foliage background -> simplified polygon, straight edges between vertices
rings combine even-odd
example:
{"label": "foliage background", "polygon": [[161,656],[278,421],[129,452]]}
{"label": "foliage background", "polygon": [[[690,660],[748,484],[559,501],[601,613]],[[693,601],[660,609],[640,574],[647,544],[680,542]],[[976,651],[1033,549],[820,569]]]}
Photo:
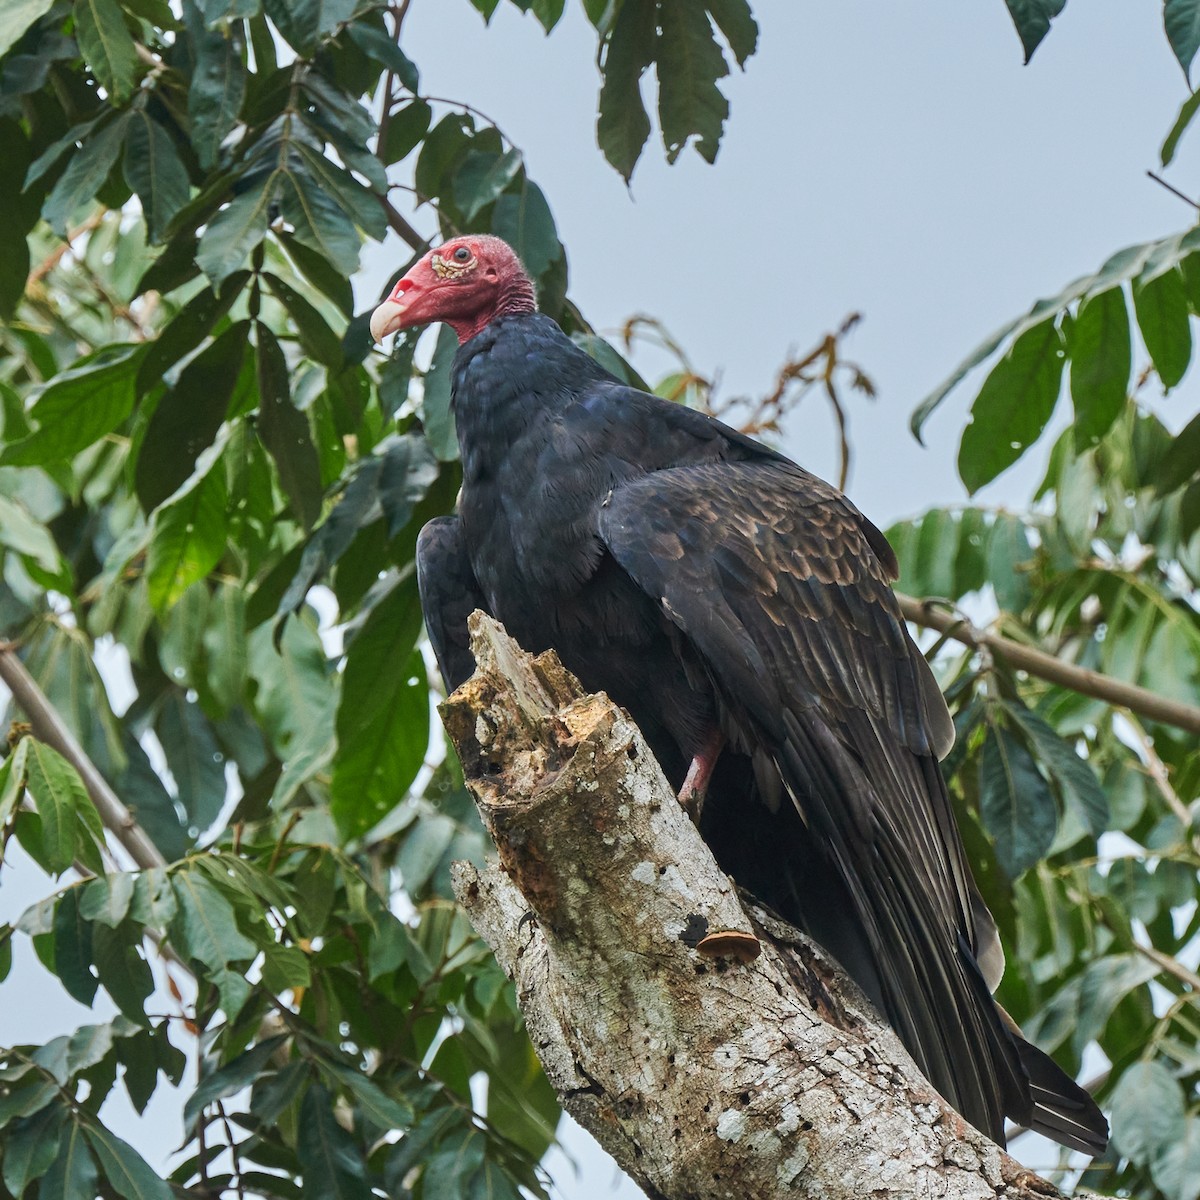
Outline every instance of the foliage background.
{"label": "foliage background", "polygon": [[[446,772],[345,856],[337,849],[393,808],[425,757],[424,662],[394,663],[418,632],[406,562],[414,526],[453,497],[453,464],[435,465],[414,432],[421,424],[436,455],[449,453],[437,359],[427,389],[407,388],[408,353],[355,366],[367,346],[339,310],[354,249],[346,218],[378,235],[381,212],[339,175],[334,191],[306,139],[327,135],[325,86],[369,86],[380,70],[345,33],[323,45],[311,74],[285,65],[274,89],[252,76],[240,103],[251,132],[220,151],[179,133],[237,81],[232,54],[194,22],[183,34],[227,69],[205,74],[202,50],[146,77],[147,103],[96,127],[92,178],[86,148],[58,159],[31,189],[59,201],[48,217],[85,224],[92,195],[115,207],[136,182],[149,213],[167,214],[187,197],[178,172],[153,159],[164,129],[192,182],[196,223],[233,195],[216,227],[251,232],[278,217],[254,279],[227,274],[241,295],[191,305],[186,220],[150,281],[163,297],[130,303],[149,260],[132,217],[90,228],[34,282],[7,340],[4,451],[6,630],[90,753],[172,859],[218,815],[230,761],[246,789],[234,830],[215,829],[169,876],[123,873],[33,910],[20,931],[76,997],[109,991],[127,1019],[9,1059],[5,1185],[47,1170],[47,1185],[86,1192],[94,1169],[121,1195],[161,1194],[93,1114],[115,1078],[137,1099],[180,1062],[167,1042],[201,1060],[206,1080],[190,1114],[204,1131],[176,1174],[217,1188],[237,1168],[237,1186],[288,1195],[291,1174],[312,1194],[412,1186],[421,1195],[494,1192],[530,1175],[555,1113],[546,1094],[511,1086],[532,1064],[503,987],[443,903],[445,860],[480,849],[461,792]],[[1020,958],[1004,999],[1071,1062],[1095,1034],[1126,1080],[1113,1163],[1134,1186],[1186,1197],[1193,1179],[1196,1062],[1190,983],[1167,971],[1150,984],[1144,944],[1189,963],[1195,852],[1180,817],[1197,790],[1188,741],[1150,728],[1176,807],[1155,781],[1148,747],[1111,715],[969,659],[957,678],[967,758],[956,764],[969,829],[987,826],[1014,887],[981,834],[973,845]],[[1103,447],[1059,454],[1035,518],[940,513],[895,531],[910,591],[958,598],[991,581],[1013,632],[1195,702],[1194,552],[1181,524],[1194,456],[1181,449],[1182,478],[1163,473],[1167,436],[1143,420],[1135,437],[1118,362],[1093,374],[1116,421]],[[453,122],[394,166],[392,179],[427,189],[454,224],[526,231],[553,304],[564,274],[546,218],[507,143],[486,132],[460,137]],[[9,834],[53,871],[92,853],[86,803],[60,764],[26,738],[8,769]],[[86,117],[91,100],[74,86],[74,49],[51,37],[5,61],[10,163],[28,132],[51,145],[56,111]],[[205,982],[197,1003],[145,1000],[140,928],[159,928]],[[108,715],[91,657],[108,636],[131,648],[138,700],[119,720]],[[328,577],[350,635],[344,663],[313,635],[313,611],[277,624],[313,580]],[[1093,784],[1028,715],[1034,709],[1107,774],[1121,805],[1105,816]],[[84,367],[87,427],[67,370],[83,349],[127,341]],[[44,29],[64,29],[117,8],[99,3],[49,11]],[[16,222],[5,226],[10,297],[25,280]],[[214,276],[241,266],[215,234],[201,260]],[[480,1069],[494,1081],[484,1113],[470,1114],[468,1075]],[[8,172],[9,211],[33,222],[39,210]],[[1094,833],[1107,825],[1131,836],[1097,863]],[[157,741],[166,751],[167,787],[148,770],[143,751]],[[62,244],[41,228],[30,261],[40,269]],[[687,287],[676,254],[655,272],[663,288]],[[1032,397],[1009,386],[994,404],[1026,412]],[[127,6],[149,46],[154,5]],[[1021,787],[996,783],[1000,756],[1016,764]],[[437,38],[428,55],[439,66],[464,51]],[[209,3],[206,13],[223,33],[234,6]],[[28,777],[35,810],[16,811],[21,776]],[[374,1136],[386,1127],[413,1131],[393,1147]],[[340,129],[366,137],[370,129],[346,110]],[[248,989],[240,969],[262,953]],[[1176,287],[1174,361],[1181,355]],[[409,68],[374,41],[402,77]],[[216,171],[222,186],[194,191]]]}

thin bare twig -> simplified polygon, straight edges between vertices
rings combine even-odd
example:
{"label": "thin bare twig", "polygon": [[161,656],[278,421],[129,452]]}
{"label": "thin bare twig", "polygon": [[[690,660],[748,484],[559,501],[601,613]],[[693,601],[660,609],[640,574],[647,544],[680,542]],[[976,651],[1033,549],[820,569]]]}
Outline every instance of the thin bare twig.
{"label": "thin bare twig", "polygon": [[1200,209],[1200,203],[1190,197],[1167,181],[1162,177],[1152,170],[1147,170],[1146,174],[1154,181],[1171,193],[1181,199],[1194,208]]}
{"label": "thin bare twig", "polygon": [[1164,973],[1169,974],[1190,987],[1194,996],[1200,997],[1200,976],[1173,957],[1153,947],[1134,942],[1134,948],[1146,958],[1157,965]]}
{"label": "thin bare twig", "polygon": [[377,197],[383,208],[390,228],[407,244],[415,251],[423,251],[429,246],[429,241],[420,234],[395,208],[385,196]]}
{"label": "thin bare twig", "polygon": [[66,239],[29,272],[26,284],[26,293],[35,288],[58,264],[61,260],[73,247],[74,241],[84,234],[93,231],[100,226],[109,212],[107,208],[101,207],[75,228],[68,231]]}
{"label": "thin bare twig", "polygon": [[1187,806],[1176,791],[1171,782],[1168,769],[1156,749],[1152,738],[1139,721],[1131,715],[1126,718],[1137,738],[1144,760],[1146,770],[1160,795],[1172,813],[1180,822],[1183,829],[1191,832],[1188,840],[1193,850],[1200,855],[1200,832],[1192,831],[1192,816]]}

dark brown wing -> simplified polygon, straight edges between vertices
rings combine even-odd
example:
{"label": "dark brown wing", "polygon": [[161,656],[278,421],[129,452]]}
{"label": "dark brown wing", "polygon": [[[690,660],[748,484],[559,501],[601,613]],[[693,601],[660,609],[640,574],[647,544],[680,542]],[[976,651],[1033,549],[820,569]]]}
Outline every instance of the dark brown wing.
{"label": "dark brown wing", "polygon": [[1004,1113],[1029,1119],[1033,1101],[1016,1046],[993,1003],[979,960],[996,974],[996,933],[971,879],[937,761],[953,740],[953,728],[935,681],[907,631],[888,583],[893,570],[885,540],[838,491],[798,468],[776,462],[724,462],[654,472],[617,488],[598,514],[598,532],[614,558],[688,637],[712,674],[727,731],[744,752],[771,757],[798,812],[845,885],[865,935],[889,1019],[933,1083],[975,1124],[1002,1141]]}

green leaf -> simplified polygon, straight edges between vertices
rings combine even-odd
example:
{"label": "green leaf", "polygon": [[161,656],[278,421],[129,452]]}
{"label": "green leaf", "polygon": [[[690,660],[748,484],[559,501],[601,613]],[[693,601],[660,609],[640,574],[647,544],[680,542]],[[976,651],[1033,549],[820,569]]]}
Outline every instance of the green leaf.
{"label": "green leaf", "polygon": [[[486,1140],[481,1132],[465,1122],[461,1127],[448,1134],[438,1145],[425,1164],[422,1180],[423,1191],[435,1196],[451,1196],[461,1194],[466,1181],[482,1166],[487,1146]],[[440,1054],[444,1054],[451,1043],[444,1042]]]}
{"label": "green leaf", "polygon": [[147,556],[147,584],[150,603],[160,615],[169,610],[192,585],[207,576],[224,555],[228,526],[228,496],[223,466],[218,457],[204,473],[200,473],[155,513],[153,533]]}
{"label": "green leaf", "polygon": [[302,1061],[292,1061],[280,1071],[265,1076],[261,1075],[254,1083],[249,1110],[266,1126],[272,1125],[283,1111],[292,1103],[301,1084],[306,1081],[310,1073],[309,1063]]}
{"label": "green leaf", "polygon": [[74,0],[75,34],[82,54],[101,85],[118,103],[131,95],[140,76],[139,61],[134,40],[125,24],[124,16],[117,0]]}
{"label": "green leaf", "polygon": [[1028,533],[1023,522],[1012,514],[1000,512],[995,515],[987,542],[987,577],[994,589],[998,604],[1004,612],[1021,613],[1029,602],[1031,594],[1029,576],[1033,555]]}
{"label": "green leaf", "polygon": [[[149,965],[139,952],[142,932],[130,922],[116,929],[96,922],[92,927],[93,963],[100,982],[124,1016],[142,1026],[149,1024],[144,1005],[154,991],[155,982]],[[138,1080],[126,1078],[126,1086],[132,1097],[137,1096]],[[152,1071],[148,1087],[153,1090],[156,1071]],[[122,1061],[126,1061],[128,1076],[130,1054],[126,1054]]]}
{"label": "green leaf", "polygon": [[281,348],[273,333],[264,325],[256,322],[256,366],[260,400],[258,432],[279,473],[280,483],[293,511],[306,529],[311,528],[320,514],[323,496],[319,461],[312,441],[307,417],[294,406],[290,396],[287,365]]}
{"label": "green leaf", "polygon": [[1164,495],[1181,487],[1194,477],[1200,469],[1200,414],[1196,415],[1173,439],[1161,465],[1155,484],[1160,495]]}
{"label": "green leaf", "polygon": [[360,240],[351,219],[336,199],[311,176],[293,171],[283,176],[279,189],[279,201],[283,215],[293,226],[295,238],[315,251],[346,275],[352,274],[358,267]]}
{"label": "green leaf", "polygon": [[301,54],[309,52],[320,37],[333,33],[339,25],[350,20],[356,7],[355,0],[264,0],[264,7],[284,38]]}
{"label": "green leaf", "polygon": [[13,1196],[20,1197],[31,1182],[43,1176],[57,1156],[66,1112],[62,1105],[54,1104],[42,1108],[39,1112],[15,1122],[4,1135],[4,1154],[2,1162],[4,1185]]}
{"label": "green leaf", "polygon": [[513,1021],[502,1005],[496,1014],[498,1019],[486,1027],[468,1016],[462,1036],[465,1045],[471,1046],[470,1059],[488,1073],[486,1118],[497,1132],[522,1146],[535,1162],[539,1160],[553,1142],[561,1111],[555,1092],[546,1079],[535,1051],[523,1026]]}
{"label": "green leaf", "polygon": [[226,790],[224,759],[209,722],[198,703],[189,701],[183,692],[177,690],[164,702],[156,728],[177,790],[177,800],[184,808],[191,826],[200,833],[208,830],[220,812],[225,800]]}
{"label": "green leaf", "polygon": [[348,36],[364,53],[393,73],[407,90],[415,93],[419,87],[419,75],[416,67],[391,36],[385,31],[357,20],[346,28]]}
{"label": "green leaf", "polygon": [[997,857],[1010,878],[1014,879],[1044,856],[1052,842],[1057,826],[1057,814],[1050,790],[1026,748],[1003,727],[992,726],[984,743],[979,769],[980,811],[984,823],[994,839]]}
{"label": "green leaf", "polygon": [[1189,307],[1186,288],[1182,274],[1178,269],[1172,269],[1144,284],[1139,280],[1134,281],[1132,291],[1138,325],[1164,389],[1168,391],[1180,382],[1190,361],[1192,350]]}
{"label": "green leaf", "polygon": [[[421,655],[412,649],[421,627],[420,601],[413,575],[377,604],[347,650],[341,700],[337,718],[338,748],[334,761],[329,810],[346,838],[365,833],[402,800],[424,761],[429,741],[429,701]],[[405,664],[397,671],[397,659]]]}
{"label": "green leaf", "polygon": [[466,114],[453,112],[448,114],[423,138],[414,173],[414,185],[419,196],[426,199],[441,196],[452,174],[451,169],[469,148],[473,124]]}
{"label": "green leaf", "polygon": [[695,136],[697,152],[709,163],[715,161],[725,120],[729,111],[728,102],[717,86],[717,80],[728,74],[728,65],[714,37],[705,8],[692,0],[658,0],[660,33],[657,51],[657,69],[659,81],[659,119],[668,161],[673,163],[689,140]]}
{"label": "green leaf", "polygon": [[54,927],[54,969],[69,994],[84,1005],[90,1005],[94,999],[98,981],[92,970],[92,943],[91,928],[79,912],[79,898],[80,888],[70,888],[63,893],[55,910]]}
{"label": "green leaf", "polygon": [[[246,92],[246,72],[231,27],[210,29],[201,15],[198,4],[189,0],[183,10],[195,61],[188,93],[188,109],[191,125],[191,140],[201,167],[207,171],[216,164],[222,142],[236,124]],[[206,12],[210,19],[213,5],[208,4]]]}
{"label": "green leaf", "polygon": [[30,738],[24,736],[18,740],[7,758],[0,762],[0,828],[7,825],[24,796],[26,767]]}
{"label": "green leaf", "polygon": [[707,0],[706,5],[714,21],[726,39],[739,66],[743,68],[747,58],[753,54],[757,47],[759,29],[746,0]]}
{"label": "green leaf", "polygon": [[264,277],[272,292],[286,308],[300,334],[300,339],[305,351],[310,357],[335,371],[339,371],[345,364],[341,341],[315,307],[303,296],[284,281],[271,273],[265,273]]}
{"label": "green leaf", "polygon": [[971,409],[972,417],[963,434],[958,455],[958,473],[971,493],[988,483],[1019,458],[1024,451],[1037,440],[1050,417],[1057,401],[1064,359],[1063,339],[1052,318],[1023,333],[989,373]]}
{"label": "green leaf", "polygon": [[1026,1025],[1026,1034],[1042,1048],[1049,1051],[1068,1041],[1076,1055],[1081,1054],[1089,1042],[1103,1036],[1107,1025],[1118,1005],[1134,990],[1143,989],[1156,973],[1156,967],[1139,954],[1106,954],[1090,963],[1084,971],[1067,981],[1039,1012],[1034,1021]]}
{"label": "green leaf", "polygon": [[953,514],[938,508],[925,513],[920,520],[914,553],[909,555],[906,572],[918,582],[917,593],[922,596],[955,597],[958,593],[954,572],[959,539],[958,523]]}
{"label": "green leaf", "polygon": [[561,18],[565,7],[565,0],[529,0],[528,9],[533,12],[547,34],[555,27]]}
{"label": "green leaf", "polygon": [[1071,334],[1069,346],[1071,357],[1070,387],[1075,410],[1075,445],[1079,449],[1094,445],[1105,435],[1126,403],[1132,360],[1128,314],[1122,289],[1115,287],[1082,300]]}
{"label": "green leaf", "polygon": [[[213,464],[214,441],[228,412],[241,373],[246,347],[249,322],[239,322],[225,330],[220,337],[187,364],[174,386],[163,394],[147,426],[138,453],[134,474],[138,498],[147,513],[178,492],[176,503],[187,503],[182,487],[189,494],[204,486],[214,490],[225,487],[221,467]],[[210,471],[223,478],[204,482]],[[208,459],[201,460],[206,449],[210,451]]]}
{"label": "green leaf", "polygon": [[47,1105],[59,1096],[59,1089],[55,1082],[38,1074],[30,1073],[20,1082],[20,1086],[10,1088],[7,1084],[0,1092],[0,1129],[16,1118],[23,1118],[44,1110]]}
{"label": "green leaf", "polygon": [[356,1068],[331,1058],[321,1059],[322,1068],[350,1091],[370,1120],[383,1130],[405,1130],[412,1126],[414,1119],[413,1109],[406,1100],[389,1095],[371,1079]]}
{"label": "green leaf", "polygon": [[1149,1164],[1160,1149],[1178,1141],[1184,1131],[1184,1101],[1180,1086],[1164,1066],[1154,1061],[1135,1062],[1121,1075],[1112,1093],[1111,1105],[1113,1142],[1120,1153],[1140,1163]]}
{"label": "green leaf", "polygon": [[73,862],[79,842],[77,830],[79,809],[92,803],[74,767],[54,749],[45,743],[30,738],[26,770],[28,786],[42,821],[43,846],[52,870],[58,872],[66,870]]}
{"label": "green leaf", "polygon": [[282,231],[278,235],[288,254],[301,274],[327,296],[348,318],[354,315],[353,289],[349,279],[337,271],[321,256],[299,242],[288,231]]}
{"label": "green leaf", "polygon": [[984,514],[978,509],[968,508],[959,513],[959,540],[955,558],[955,595],[959,596],[982,588],[988,581],[985,549],[989,532]]}
{"label": "green leaf", "polygon": [[421,144],[431,124],[433,110],[424,99],[414,98],[411,102],[394,112],[386,126],[383,139],[382,156],[386,163],[391,164],[400,161]]}
{"label": "green leaf", "polygon": [[657,40],[656,9],[653,0],[627,0],[620,6],[611,34],[606,43],[597,127],[597,141],[606,158],[628,183],[650,132],[650,123],[640,91],[640,79],[652,61]]}
{"label": "green leaf", "polygon": [[23,35],[38,20],[52,7],[54,0],[9,0],[5,8],[5,20],[0,26],[0,56],[4,55]]}
{"label": "green leaf", "polygon": [[977,366],[992,355],[1020,323],[1018,319],[1010,322],[977,346],[971,354],[961,362],[952,374],[922,400],[910,417],[910,430],[919,444],[924,445],[922,430],[927,420],[942,403],[953,389]]}
{"label": "green leaf", "polygon": [[1074,280],[1054,296],[1038,300],[1026,314],[1009,322],[978,346],[943,383],[922,401],[910,418],[910,428],[919,442],[923,426],[931,414],[972,369],[988,358],[1010,337],[1019,339],[1027,332],[1041,326],[1048,317],[1057,317],[1071,304],[1092,292],[1100,292],[1139,275],[1153,260],[1155,272],[1164,271],[1183,261],[1200,243],[1200,229],[1192,230],[1157,241],[1126,247],[1111,255],[1096,273]]}
{"label": "green leaf", "polygon": [[221,996],[221,1004],[230,1020],[234,1020],[249,996],[250,987],[240,970],[229,970],[230,963],[251,961],[258,953],[256,945],[239,930],[232,905],[199,870],[183,870],[173,875],[172,883],[178,907],[177,915],[172,924],[172,941],[189,957],[197,959],[208,968]]}
{"label": "green leaf", "polygon": [[379,477],[379,499],[387,525],[388,537],[394,537],[408,524],[415,506],[426,496],[438,477],[439,469],[426,440],[411,433],[390,440],[384,449],[382,468]]}
{"label": "green leaf", "polygon": [[57,1156],[43,1178],[39,1190],[39,1197],[48,1200],[94,1200],[98,1191],[98,1180],[95,1162],[88,1148],[84,1133],[79,1123],[73,1119],[62,1133]]}
{"label": "green leaf", "polygon": [[124,171],[127,183],[139,196],[150,243],[158,243],[164,240],[167,225],[189,199],[190,187],[187,172],[170,136],[159,123],[151,119],[145,110],[136,110],[131,115],[125,146]]}
{"label": "green leaf", "polygon": [[518,193],[505,193],[496,201],[493,211],[492,232],[501,237],[512,247],[535,280],[543,283],[543,277],[562,256],[563,252],[551,211],[543,193],[537,185],[526,180]]}
{"label": "green leaf", "polygon": [[1200,0],[1164,0],[1163,18],[1165,30],[1173,51],[1183,70],[1186,78],[1190,77],[1190,67],[1200,44]]}
{"label": "green leaf", "polygon": [[260,1042],[202,1079],[184,1106],[183,1119],[185,1134],[192,1135],[205,1106],[235,1095],[254,1084],[278,1049],[289,1039],[287,1034],[272,1037]]}
{"label": "green leaf", "polygon": [[22,505],[0,494],[0,546],[5,546],[16,553],[30,558],[47,573],[56,574],[62,571],[64,565],[53,537],[45,526],[34,519]]}
{"label": "green leaf", "polygon": [[466,1200],[520,1200],[523,1194],[517,1183],[505,1173],[503,1167],[493,1160],[485,1158],[483,1162],[467,1183]]}
{"label": "green leaf", "polygon": [[66,132],[49,144],[28,167],[23,184],[24,190],[32,190],[35,184],[49,172],[69,149],[73,150],[77,144],[85,142],[92,130],[113,114],[110,109],[101,111],[99,115],[90,120],[70,126]]}
{"label": "green leaf", "polygon": [[[138,822],[167,859],[182,858],[191,844],[175,808],[175,803],[156,774],[141,743],[126,730],[125,748],[129,764],[116,782],[116,789]],[[143,885],[140,875],[133,893],[133,911],[137,913],[139,889]],[[146,602],[146,612],[151,606]]]}
{"label": "green leaf", "polygon": [[278,995],[290,989],[306,988],[311,985],[312,977],[308,954],[298,947],[274,944],[264,947],[263,980],[267,988],[273,993]]}
{"label": "green leaf", "polygon": [[[366,1171],[365,1164],[355,1141],[333,1117],[332,1098],[325,1088],[313,1082],[306,1092],[301,1106],[300,1125],[306,1135],[298,1141],[296,1151],[303,1170],[303,1197],[315,1200],[369,1200],[370,1192],[365,1179]],[[431,1195],[448,1195],[432,1191]]]}
{"label": "green leaf", "polygon": [[456,335],[449,326],[444,325],[439,329],[434,355],[424,380],[422,407],[422,425],[430,447],[439,461],[455,461],[458,457],[458,445],[453,410],[451,406],[451,388],[450,371],[452,362],[458,348]]}
{"label": "green leaf", "polygon": [[201,290],[171,319],[148,348],[138,369],[137,394],[144,396],[163,382],[163,375],[169,368],[197,347],[211,331],[219,319],[227,313],[250,277],[249,272],[242,271],[230,276],[218,292],[210,288]]}
{"label": "green leaf", "polygon": [[80,903],[80,914],[87,920],[100,923],[113,928],[121,924],[128,912],[134,892],[136,878],[133,872],[116,871],[95,879],[85,885]]}
{"label": "green leaf", "polygon": [[314,628],[305,619],[289,619],[284,626],[277,651],[268,625],[260,626],[249,637],[250,675],[257,683],[255,707],[265,732],[274,744],[290,753],[314,739],[324,741],[333,715],[336,693],[323,646]]}
{"label": "green leaf", "polygon": [[130,908],[130,917],[139,924],[163,932],[174,918],[178,907],[169,874],[165,868],[150,868],[136,874],[134,894]]}
{"label": "green leaf", "polygon": [[27,236],[42,199],[35,189],[22,194],[22,179],[28,170],[33,151],[33,142],[14,119],[0,117],[0,160],[5,162],[5,170],[0,175],[0,210],[8,215],[0,227],[0,321],[11,321],[24,294],[31,266]]}
{"label": "green leaf", "polygon": [[[333,201],[346,217],[375,240],[382,241],[387,233],[387,219],[376,195],[365,187],[347,171],[338,166],[329,158],[304,142],[297,142],[295,146],[296,153],[306,166],[313,185],[323,194]],[[331,258],[321,246],[313,245],[313,249],[338,266],[338,260]]]}
{"label": "green leaf", "polygon": [[1181,137],[1190,125],[1200,107],[1200,92],[1192,94],[1182,106],[1175,122],[1163,143],[1160,152],[1161,163],[1164,168],[1170,164],[1173,159]]}
{"label": "green leaf", "polygon": [[514,148],[501,155],[475,151],[468,154],[454,176],[453,189],[455,201],[468,222],[472,220],[482,209],[496,200],[518,174],[524,160],[520,151]]}
{"label": "green leaf", "polygon": [[171,1200],[175,1193],[150,1167],[136,1150],[97,1122],[87,1125],[87,1137],[111,1187],[126,1200]]}
{"label": "green leaf", "polygon": [[1185,1122],[1181,1136],[1163,1147],[1151,1164],[1151,1174],[1155,1183],[1170,1200],[1196,1200],[1200,1195],[1200,1118],[1190,1114]]}
{"label": "green leaf", "polygon": [[30,417],[37,422],[37,428],[29,435],[4,447],[0,454],[0,465],[9,466],[47,465],[71,457],[120,425],[131,413],[135,399],[134,384],[140,357],[145,346],[113,345],[81,360],[73,367],[60,373],[43,389],[30,410]]}
{"label": "green leaf", "polygon": [[1088,761],[1078,755],[1068,742],[1061,738],[1049,724],[1018,701],[1005,703],[1005,710],[1028,736],[1043,764],[1062,790],[1067,802],[1075,807],[1084,825],[1094,837],[1098,837],[1108,828],[1109,808],[1107,796]]}
{"label": "green leaf", "polygon": [[1064,7],[1066,0],[1005,0],[1008,9],[1024,48],[1026,64],[1030,61],[1034,52],[1049,30],[1051,20],[1059,15]]}
{"label": "green leaf", "polygon": [[264,173],[243,182],[245,189],[210,221],[201,237],[196,255],[196,263],[214,285],[218,285],[242,265],[246,257],[263,239],[267,230],[271,207],[279,177],[276,172]]}

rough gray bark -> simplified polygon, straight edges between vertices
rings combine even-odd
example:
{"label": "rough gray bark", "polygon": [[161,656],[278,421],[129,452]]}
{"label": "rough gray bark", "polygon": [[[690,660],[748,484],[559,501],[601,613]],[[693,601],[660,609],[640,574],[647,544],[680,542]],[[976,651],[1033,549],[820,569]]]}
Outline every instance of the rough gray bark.
{"label": "rough gray bark", "polygon": [[[487,870],[456,864],[455,892],[515,985],[533,1043],[565,1107],[653,1198],[701,1200],[724,1198],[1054,1197],[1058,1190],[1022,1167],[952,1110],[922,1077],[895,1037],[841,970],[804,936],[740,897],[684,813],[633,722],[603,695],[586,695],[552,653],[531,658],[491,619],[478,612],[470,620],[478,672],[443,705],[444,720],[501,861]],[[699,938],[720,931],[757,935],[763,952],[751,961],[713,955]]]}

